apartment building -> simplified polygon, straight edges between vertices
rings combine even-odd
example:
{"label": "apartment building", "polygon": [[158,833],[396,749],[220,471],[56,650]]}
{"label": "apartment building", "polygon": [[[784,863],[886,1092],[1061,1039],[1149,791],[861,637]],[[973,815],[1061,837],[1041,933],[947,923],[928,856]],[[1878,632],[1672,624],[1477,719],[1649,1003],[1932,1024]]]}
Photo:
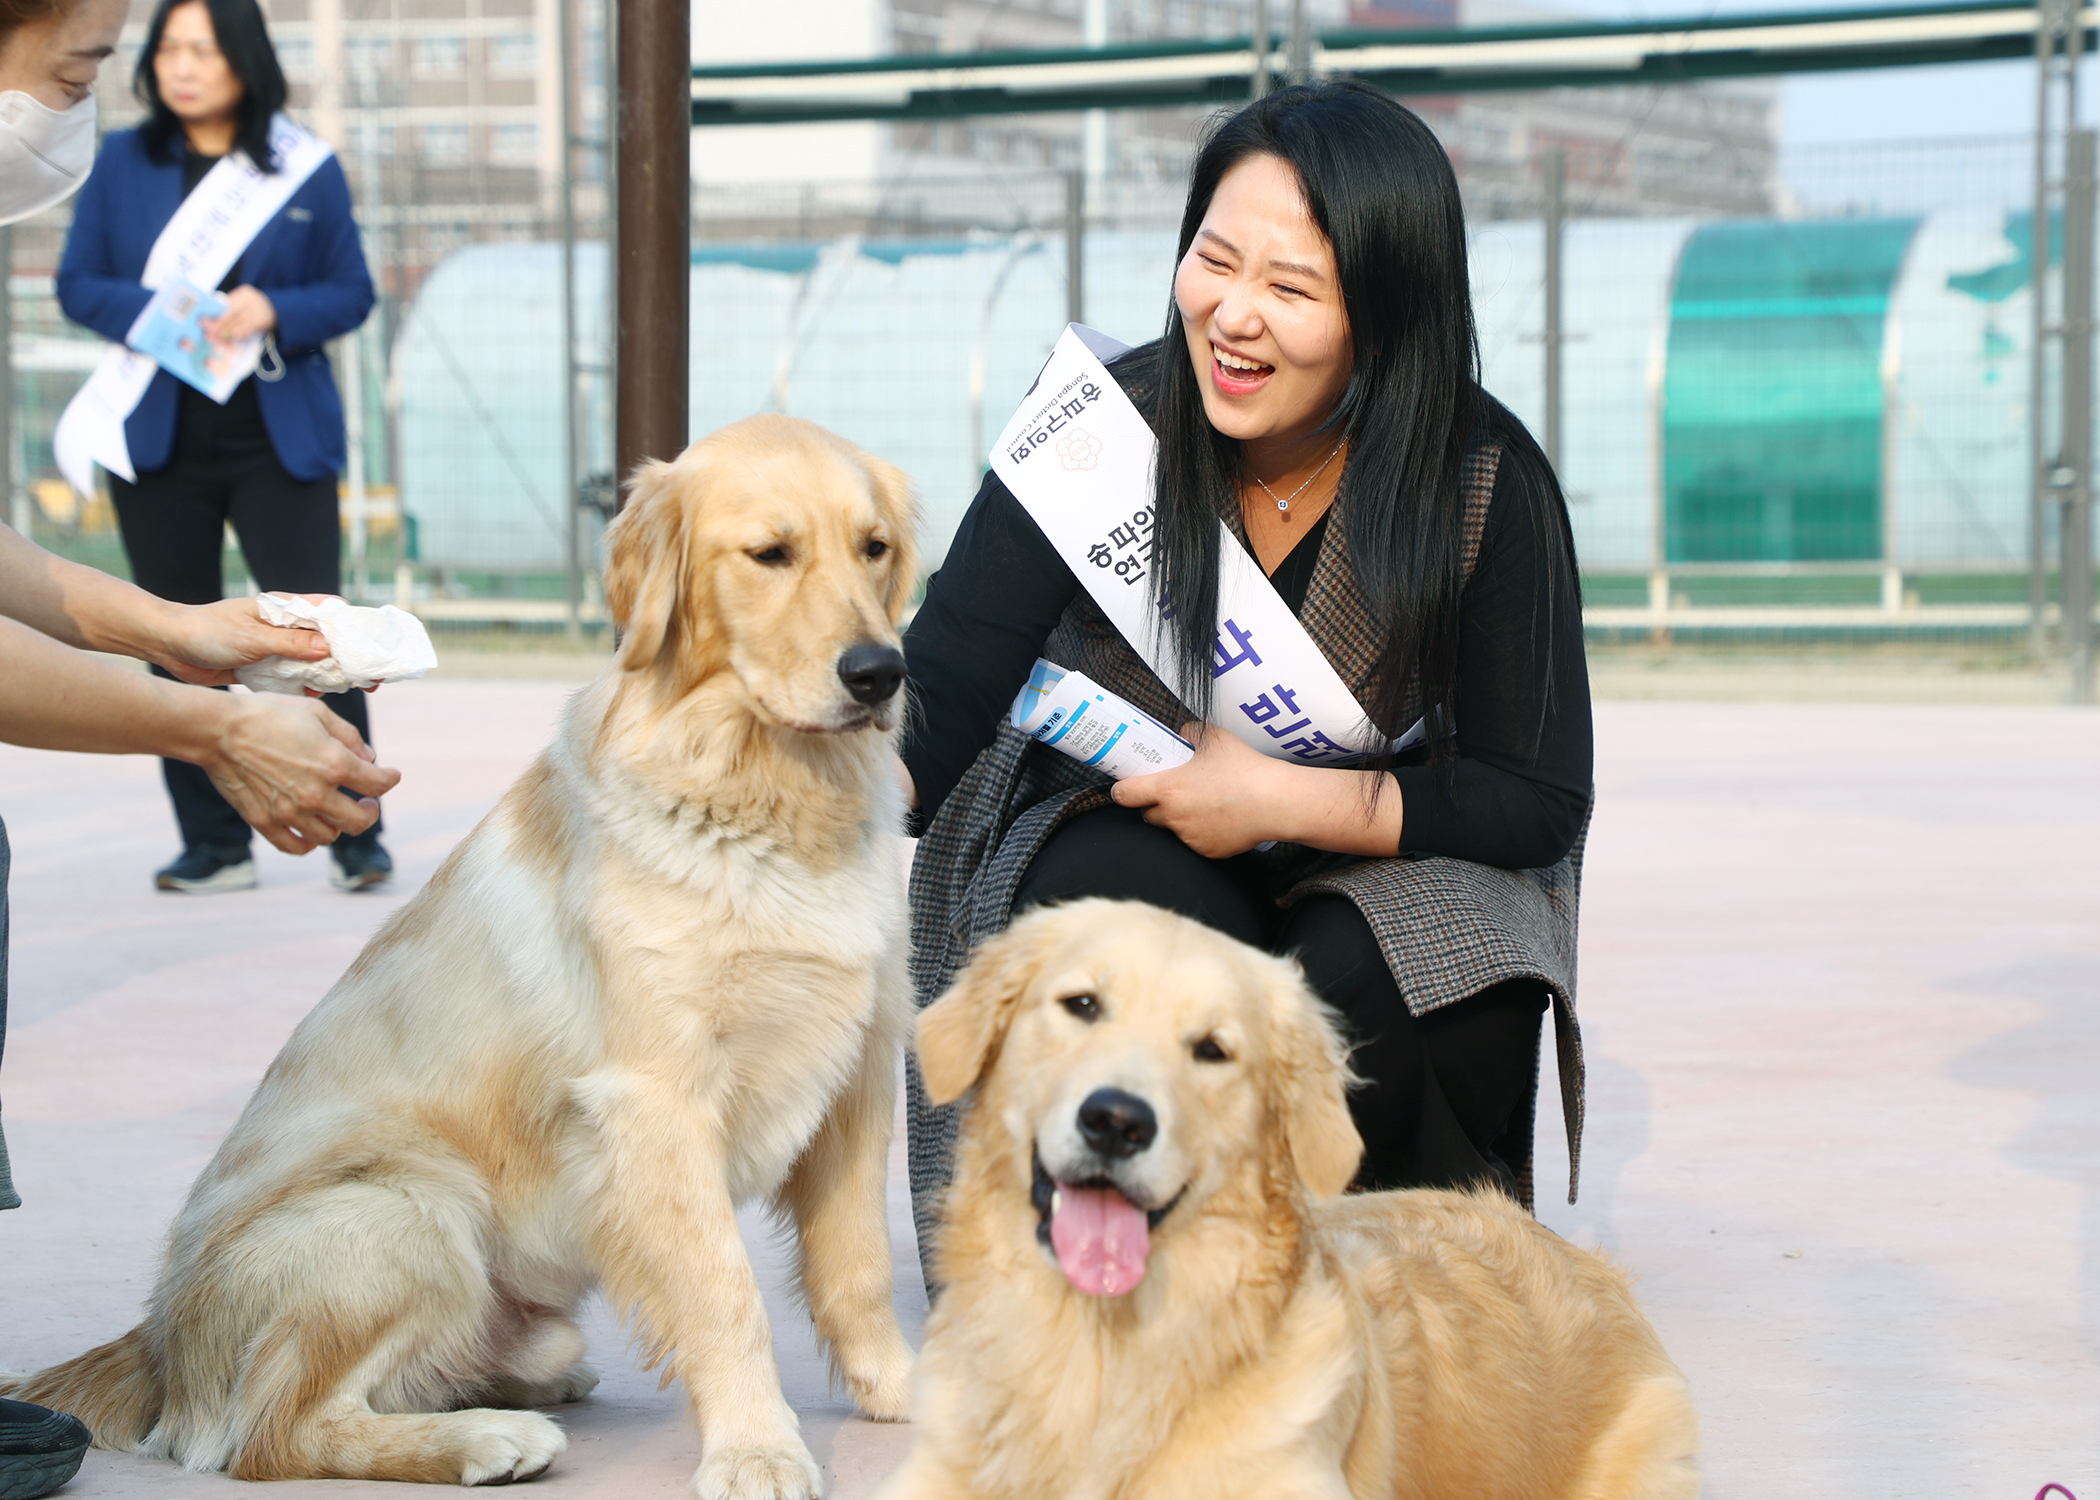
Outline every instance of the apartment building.
{"label": "apartment building", "polygon": [[[367,229],[398,230],[417,240],[444,241],[479,225],[540,224],[557,215],[561,140],[559,0],[264,0],[265,14],[290,87],[289,107],[296,117],[336,146]],[[603,75],[605,0],[573,0],[577,134],[584,141],[602,140],[606,98]],[[601,152],[578,151],[579,207],[589,216],[603,211]],[[134,123],[141,111],[126,88],[102,90],[105,129]],[[141,7],[127,31],[122,53],[127,63],[143,40],[146,11]]]}
{"label": "apartment building", "polygon": [[[1569,210],[1590,215],[1755,214],[1773,211],[1777,179],[1777,90],[1754,80],[1664,88],[1609,88],[1411,98],[1407,101],[1438,133],[1458,166],[1470,213],[1479,219],[1537,215],[1540,203],[1540,153],[1558,148],[1566,160]],[[1184,181],[1203,111],[1188,110],[1102,111],[1091,148],[1083,115],[1009,116],[891,126],[883,159],[887,175],[923,178],[975,162],[1020,171],[1087,170],[1140,203]],[[1253,30],[1255,0],[1094,0],[1099,38],[1088,38],[1087,0],[866,0],[887,5],[892,50],[902,53],[964,52],[1243,35]],[[1509,0],[1309,0],[1304,10],[1310,31],[1507,25],[1568,18],[1566,13]],[[1290,14],[1290,0],[1268,0],[1270,23],[1282,31]]]}

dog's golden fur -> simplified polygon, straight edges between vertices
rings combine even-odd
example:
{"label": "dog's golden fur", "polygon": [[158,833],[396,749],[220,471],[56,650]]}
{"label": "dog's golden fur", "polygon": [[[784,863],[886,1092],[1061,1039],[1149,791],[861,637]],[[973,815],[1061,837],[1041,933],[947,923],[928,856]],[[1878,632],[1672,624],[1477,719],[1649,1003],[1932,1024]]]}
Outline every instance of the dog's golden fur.
{"label": "dog's golden fur", "polygon": [[[943,1287],[919,1358],[915,1448],[880,1500],[1184,1500],[1188,1496],[1416,1500],[1690,1500],[1698,1494],[1696,1422],[1685,1385],[1613,1267],[1556,1237],[1495,1192],[1420,1191],[1340,1197],[1362,1150],[1343,1100],[1347,1063],[1332,1025],[1294,965],[1146,905],[1087,901],[1028,914],[988,945],[918,1024],[919,1057],[930,1097],[943,1102],[971,1091],[937,1251]],[[1099,1298],[1074,1291],[1037,1237],[1041,1217],[1031,1197],[1038,1157],[1059,1182],[1106,1174],[1141,1209],[1166,1204],[1142,1281],[1124,1296]],[[1085,1159],[1071,1177],[1073,1109],[1103,1086],[1145,1099],[1157,1114],[1158,1137],[1124,1163]],[[1092,995],[1091,1020],[1064,1002]]]}
{"label": "dog's golden fur", "polygon": [[14,1385],[14,1393],[79,1413],[104,1447],[135,1448],[244,1478],[353,1477],[472,1483],[530,1477],[564,1449],[557,1424],[523,1408],[577,1399],[595,1383],[573,1313],[594,1284],[637,1323],[651,1355],[685,1381],[702,1438],[702,1497],[809,1497],[820,1479],[780,1391],[761,1297],[734,1218],[740,1201],[770,1198],[796,1226],[806,1303],[837,1372],[867,1416],[903,1417],[911,1356],[893,1315],[885,1191],[896,1060],[909,1014],[891,741],[902,698],[857,702],[840,664],[849,648],[894,648],[913,579],[913,502],[900,472],[808,423],[771,416],[742,422],[640,471],[608,538],[607,601],[627,630],[616,670],[572,700],[556,740],[295,1031],[181,1211],[144,1324],[113,1343]]}

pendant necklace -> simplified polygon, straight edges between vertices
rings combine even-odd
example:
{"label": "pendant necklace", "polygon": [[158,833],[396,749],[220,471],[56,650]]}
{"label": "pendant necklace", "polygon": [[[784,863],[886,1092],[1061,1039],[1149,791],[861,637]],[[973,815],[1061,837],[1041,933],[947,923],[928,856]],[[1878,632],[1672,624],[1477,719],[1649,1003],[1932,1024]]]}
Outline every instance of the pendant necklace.
{"label": "pendant necklace", "polygon": [[1287,523],[1290,519],[1290,502],[1297,499],[1320,476],[1346,443],[1346,437],[1339,441],[1313,473],[1287,497],[1280,497],[1256,474],[1249,472],[1259,486],[1273,501]]}

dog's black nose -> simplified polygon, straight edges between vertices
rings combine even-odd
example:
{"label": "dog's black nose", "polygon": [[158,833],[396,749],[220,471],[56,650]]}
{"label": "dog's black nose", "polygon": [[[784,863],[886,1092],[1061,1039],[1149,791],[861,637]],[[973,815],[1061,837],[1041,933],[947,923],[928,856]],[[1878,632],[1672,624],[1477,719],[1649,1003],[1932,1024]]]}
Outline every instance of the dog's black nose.
{"label": "dog's black nose", "polygon": [[896,647],[866,641],[847,649],[838,660],[837,672],[853,699],[864,705],[872,706],[885,702],[896,693],[906,674],[906,660]]}
{"label": "dog's black nose", "polygon": [[1078,1108],[1078,1119],[1081,1132],[1093,1152],[1103,1159],[1120,1159],[1132,1156],[1146,1149],[1158,1135],[1158,1123],[1154,1110],[1145,1100],[1118,1089],[1104,1088],[1091,1093]]}

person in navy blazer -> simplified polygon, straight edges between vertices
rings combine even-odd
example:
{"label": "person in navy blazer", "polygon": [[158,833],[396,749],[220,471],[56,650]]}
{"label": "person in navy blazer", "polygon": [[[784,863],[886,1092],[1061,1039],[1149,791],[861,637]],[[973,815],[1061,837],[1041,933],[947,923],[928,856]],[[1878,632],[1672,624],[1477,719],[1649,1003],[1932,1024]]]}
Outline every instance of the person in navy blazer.
{"label": "person in navy blazer", "polygon": [[[222,597],[221,536],[230,521],[260,589],[332,595],[341,591],[337,476],[347,460],[342,407],[324,345],[362,325],[375,301],[343,170],[333,157],[316,169],[248,245],[220,288],[228,309],[207,331],[229,343],[258,332],[268,336],[261,366],[222,407],[162,369],[124,425],[136,482],[110,475],[112,495],[134,578],[145,590],[182,603],[207,603]],[[218,159],[236,149],[269,166],[268,127],[286,100],[286,84],[256,0],[160,0],[148,29],[133,88],[151,112],[145,125],[109,135],[79,198],[57,277],[58,298],[67,317],[120,344],[152,295],[140,283],[153,242]],[[179,761],[162,762],[185,849],[155,880],[162,889],[199,892],[245,889],[257,883],[246,824],[199,769]],[[392,872],[375,825],[331,845],[334,884],[353,891],[379,884]],[[331,694],[327,703],[371,740],[363,693]]]}
{"label": "person in navy blazer", "polygon": [[[295,192],[284,210],[263,228],[241,260],[241,277],[268,297],[276,312],[275,342],[284,367],[281,380],[257,382],[262,417],[279,459],[295,479],[335,478],[347,463],[342,406],[323,345],[362,325],[376,300],[354,221],[348,184],[339,163],[331,158]],[[59,300],[67,317],[120,344],[152,294],[139,283],[153,243],[185,196],[181,156],[155,161],[137,129],[110,133],[81,192],[57,280]],[[124,426],[135,470],[157,470],[167,466],[173,451],[182,383],[163,369]]]}

